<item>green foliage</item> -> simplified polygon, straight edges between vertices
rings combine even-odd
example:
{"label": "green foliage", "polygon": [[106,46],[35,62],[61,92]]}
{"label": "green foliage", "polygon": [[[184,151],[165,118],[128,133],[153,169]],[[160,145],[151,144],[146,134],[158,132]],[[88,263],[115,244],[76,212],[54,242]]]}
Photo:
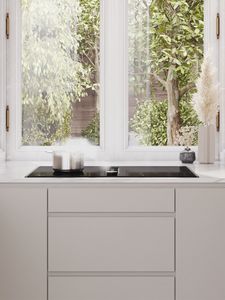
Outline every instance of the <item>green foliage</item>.
{"label": "green foliage", "polygon": [[166,129],[167,119],[167,102],[165,101],[161,102],[157,101],[145,101],[138,104],[137,109],[134,116],[131,120],[130,126],[132,130],[136,133],[141,144],[146,146],[153,145],[166,145],[167,139]]}
{"label": "green foliage", "polygon": [[190,126],[196,126],[200,124],[198,117],[194,109],[193,108],[192,104],[189,98],[188,97],[184,97],[180,103],[179,106],[179,110],[181,118],[181,127]]}
{"label": "green foliage", "polygon": [[[79,58],[83,65],[90,68],[91,73],[90,73],[92,81],[96,81],[96,73],[99,66],[99,60],[100,60],[99,56],[100,40],[100,0],[79,0],[81,8],[81,13],[79,17],[79,21],[77,29],[77,33],[80,37],[80,41],[78,49]],[[96,65],[96,59],[98,62]],[[100,84],[97,81],[96,84]]]}
{"label": "green foliage", "polygon": [[[174,77],[178,79],[180,88],[193,81],[198,75],[200,63],[203,57],[204,12],[204,0],[152,0],[148,6],[148,0],[129,0],[129,71],[130,91],[139,99],[144,99],[146,96],[146,88],[147,82],[150,78],[150,73],[153,72],[160,76],[163,80],[167,80],[168,71],[169,67],[174,66]],[[154,87],[152,85],[152,92]]]}
{"label": "green foliage", "polygon": [[[50,145],[57,141],[62,140],[69,136],[71,132],[72,102],[79,101],[87,94],[87,89],[95,89],[96,84],[93,78],[94,60],[93,52],[89,51],[90,47],[92,49],[99,31],[95,32],[98,25],[99,12],[98,11],[99,0],[86,1],[58,0],[39,1],[31,0],[22,0],[22,43],[23,47],[22,56],[22,77],[23,81],[22,94],[23,116],[23,144],[30,145]],[[85,16],[86,10],[92,11],[94,3],[96,4],[96,10],[91,14],[96,16],[87,20]],[[86,64],[83,60],[83,49],[86,48]],[[91,21],[93,26],[90,26]]]}
{"label": "green foliage", "polygon": [[[178,103],[179,111],[175,113],[182,117],[180,124],[176,123],[176,115],[172,120],[170,117],[170,122],[179,129],[186,122],[191,126],[197,123],[197,117],[192,115],[191,102],[186,98],[190,99],[194,91],[193,84],[199,73],[199,67],[203,57],[204,12],[204,0],[153,0],[149,1],[145,0],[129,0],[129,7],[129,94],[140,100],[143,104],[141,113],[144,120],[139,115],[139,122],[138,117],[139,106],[133,120],[131,120],[132,128],[139,134],[143,144],[148,145],[166,145],[166,132],[170,138],[169,143],[174,142],[174,134],[170,129],[167,133],[167,116],[173,115],[173,105],[168,106],[166,103],[156,103],[152,100],[153,105],[146,100],[152,99],[158,101],[154,83],[157,81],[167,97],[173,98],[173,103]],[[158,115],[162,117],[162,124],[157,120]],[[151,125],[146,121],[151,117],[152,121]],[[167,113],[164,112],[167,106]],[[149,129],[152,125],[154,129]]]}
{"label": "green foliage", "polygon": [[167,1],[157,0],[152,0],[150,8],[151,28],[150,33],[151,37],[150,41],[151,57],[150,63],[153,70],[165,79],[170,66],[174,66],[174,75],[179,81],[179,87],[185,86],[188,82],[193,82],[194,77],[198,76],[199,68],[198,69],[199,63],[202,59],[203,55],[204,13],[204,0],[171,0]]}
{"label": "green foliage", "polygon": [[[132,130],[136,133],[140,143],[146,146],[163,146],[167,145],[167,113],[168,105],[167,101],[147,100],[146,101],[138,103],[136,111],[133,117],[130,122],[130,126]],[[181,101],[179,106],[181,122],[181,126],[195,126],[199,124],[197,116],[191,105],[190,101],[186,99]],[[193,143],[196,144],[196,137]]]}
{"label": "green foliage", "polygon": [[100,143],[100,118],[99,113],[97,113],[90,123],[82,132],[82,136],[86,138],[91,142],[96,145],[99,145]]}
{"label": "green foliage", "polygon": [[[52,145],[56,141],[62,141],[66,139],[70,135],[71,127],[71,112],[69,111],[66,113],[59,127],[59,124],[56,119],[48,117],[48,111],[40,111],[39,107],[33,107],[38,110],[31,114],[29,106],[24,106],[23,113],[23,144],[26,145],[36,145],[48,146]],[[35,122],[35,124],[32,123]]]}
{"label": "green foliage", "polygon": [[[46,1],[28,0],[22,0],[22,71],[23,139],[23,145],[50,145],[71,135],[72,105],[75,101],[80,101],[87,94],[87,90],[95,91],[97,98],[97,111],[99,107],[99,81],[100,73],[99,69],[100,59],[99,53],[100,43],[100,0],[50,0]],[[167,101],[143,101],[150,98],[155,99],[153,91],[151,95],[147,96],[146,87],[150,79],[150,74],[154,71],[163,81],[167,79],[169,66],[175,67],[173,77],[177,79],[179,90],[194,80],[198,73],[199,65],[203,55],[203,14],[204,0],[152,0],[149,7],[146,0],[129,0],[129,68],[130,94],[142,100],[139,104],[135,115],[131,121],[131,127],[140,137],[141,143],[148,145],[166,145],[167,109]],[[183,96],[179,104],[181,119],[180,126],[197,124],[197,117],[193,113],[189,99],[191,92],[187,96]],[[99,144],[99,113],[82,133],[82,135],[92,140],[95,144]]]}

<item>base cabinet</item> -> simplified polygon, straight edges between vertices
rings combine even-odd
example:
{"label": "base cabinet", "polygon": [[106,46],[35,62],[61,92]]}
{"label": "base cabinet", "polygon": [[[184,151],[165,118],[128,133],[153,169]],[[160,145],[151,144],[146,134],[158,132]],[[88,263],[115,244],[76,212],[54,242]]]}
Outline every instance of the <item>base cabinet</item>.
{"label": "base cabinet", "polygon": [[[71,184],[69,188],[53,187],[49,188],[14,185],[0,186],[0,300],[169,300],[225,300],[225,188],[216,187],[181,187],[176,189],[175,194],[173,188],[153,188],[149,185],[137,185],[129,190],[129,185],[116,186],[112,185],[96,188],[95,184],[88,186],[79,185],[78,189]],[[112,195],[115,188],[116,202]],[[140,188],[141,200],[137,197]],[[90,197],[93,193],[93,203]]]}
{"label": "base cabinet", "polygon": [[173,188],[161,189],[142,186],[131,187],[125,186],[113,186],[95,188],[91,186],[85,190],[72,188],[67,190],[59,188],[52,188],[49,192],[48,251],[49,265],[49,300],[151,300],[174,300],[175,290],[174,267],[175,263],[174,258],[175,231],[174,192]]}
{"label": "base cabinet", "polygon": [[225,188],[181,188],[176,190],[176,216],[177,220],[176,225],[176,281],[177,293],[176,291],[177,300],[225,300]]}
{"label": "base cabinet", "polygon": [[0,187],[0,300],[47,300],[47,189],[41,188],[17,187],[9,186],[5,188]]}

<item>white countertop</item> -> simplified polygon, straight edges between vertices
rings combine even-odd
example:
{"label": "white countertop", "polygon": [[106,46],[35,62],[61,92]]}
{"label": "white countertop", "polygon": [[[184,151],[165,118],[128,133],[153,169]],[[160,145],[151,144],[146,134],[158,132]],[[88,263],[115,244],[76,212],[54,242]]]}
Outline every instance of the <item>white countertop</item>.
{"label": "white countertop", "polygon": [[[26,176],[39,166],[50,165],[52,164],[49,162],[38,162],[16,161],[8,161],[4,162],[0,162],[0,184],[17,183],[49,184],[86,183],[143,183],[166,184],[203,184],[212,183],[225,184],[225,164],[220,163],[218,162],[214,164],[208,165],[201,165],[197,163],[190,165],[186,165],[191,169],[200,177],[198,178],[133,178],[135,177],[127,178],[114,178],[110,177],[98,178],[26,178]],[[179,162],[170,161],[168,162],[161,162],[157,161],[153,162],[140,162],[116,162],[112,163],[106,162],[102,162],[88,163],[88,165],[113,165],[117,166],[128,165],[141,166],[145,165],[150,166],[177,166],[184,165]]]}

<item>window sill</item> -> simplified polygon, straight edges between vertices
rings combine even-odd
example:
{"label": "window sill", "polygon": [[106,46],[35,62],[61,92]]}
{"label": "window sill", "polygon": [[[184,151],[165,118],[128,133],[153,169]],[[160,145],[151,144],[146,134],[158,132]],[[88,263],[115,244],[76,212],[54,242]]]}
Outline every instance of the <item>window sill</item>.
{"label": "window sill", "polygon": [[[73,147],[41,147],[23,146],[8,154],[7,156],[7,160],[30,161],[52,161],[52,152],[56,150],[62,150],[79,151],[83,153],[85,157],[85,161],[98,161],[117,161],[123,162],[131,161],[129,162],[144,161],[179,161],[179,155],[181,151],[183,151],[184,147],[130,147],[115,151],[115,149],[103,149],[99,146],[91,146],[83,148]],[[197,147],[192,147],[192,150],[197,153]],[[3,161],[5,157],[4,152],[2,154]],[[1,158],[1,152],[0,155]]]}

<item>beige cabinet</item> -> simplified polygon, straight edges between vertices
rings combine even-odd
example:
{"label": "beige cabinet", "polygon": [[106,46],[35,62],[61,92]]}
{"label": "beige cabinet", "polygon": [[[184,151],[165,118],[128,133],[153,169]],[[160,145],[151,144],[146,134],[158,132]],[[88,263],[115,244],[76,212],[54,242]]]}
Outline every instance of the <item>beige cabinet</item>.
{"label": "beige cabinet", "polygon": [[75,271],[95,272],[102,271],[112,272],[123,271],[174,271],[174,219],[170,217],[130,217],[106,216],[62,217],[49,217],[49,271],[66,271],[70,272]]}
{"label": "beige cabinet", "polygon": [[49,280],[49,300],[125,300],[174,300],[174,278],[170,277],[131,277],[117,276],[119,277],[107,276],[102,277],[102,276],[94,277],[51,277]]}
{"label": "beige cabinet", "polygon": [[147,300],[151,299],[158,300],[174,300],[175,290],[174,292],[175,282],[174,273],[175,235],[174,188],[152,188],[147,185],[119,185],[99,186],[92,185],[69,188],[49,188],[48,252],[49,266],[49,300],[70,300],[74,299],[81,300]]}
{"label": "beige cabinet", "polygon": [[10,186],[4,187],[0,186],[0,300],[47,300],[47,189],[41,188],[34,188],[19,186]]}
{"label": "beige cabinet", "polygon": [[176,225],[176,274],[177,300],[225,300],[225,188],[205,188],[181,188],[177,189],[176,194],[177,203],[176,204],[176,216],[177,220]]}
{"label": "beige cabinet", "polygon": [[88,185],[73,185],[45,188],[26,185],[0,185],[0,300],[145,300],[225,300],[225,188],[201,187],[178,188],[158,187],[153,188],[148,185],[99,185],[92,184]]}
{"label": "beige cabinet", "polygon": [[126,212],[174,212],[174,188],[151,188],[145,185],[140,184],[128,185],[96,185],[84,185],[76,187],[58,188],[49,188],[49,212]]}

